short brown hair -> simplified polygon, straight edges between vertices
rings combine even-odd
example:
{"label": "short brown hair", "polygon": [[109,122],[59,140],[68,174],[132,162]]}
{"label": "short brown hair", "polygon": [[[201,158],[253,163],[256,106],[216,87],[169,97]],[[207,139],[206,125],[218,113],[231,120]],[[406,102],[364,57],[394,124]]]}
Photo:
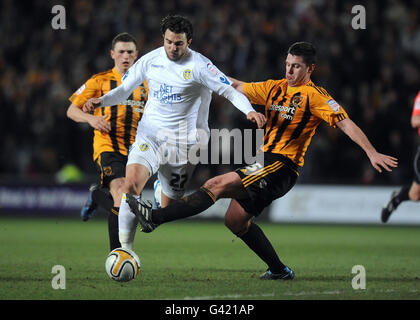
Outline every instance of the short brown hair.
{"label": "short brown hair", "polygon": [[287,53],[296,56],[301,56],[306,65],[316,64],[316,50],[315,46],[308,42],[296,42],[290,46]]}
{"label": "short brown hair", "polygon": [[130,34],[126,32],[123,32],[114,37],[113,41],[112,39],[112,44],[111,48],[113,51],[117,42],[133,42],[135,45],[136,49],[138,49],[137,42],[135,38]]}

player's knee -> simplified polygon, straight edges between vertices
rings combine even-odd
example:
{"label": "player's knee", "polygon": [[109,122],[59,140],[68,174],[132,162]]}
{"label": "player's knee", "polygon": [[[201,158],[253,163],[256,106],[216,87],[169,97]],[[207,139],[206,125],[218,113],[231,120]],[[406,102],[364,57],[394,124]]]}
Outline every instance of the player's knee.
{"label": "player's knee", "polygon": [[207,180],[203,186],[207,189],[212,191],[212,190],[221,186],[223,182],[223,178],[222,180],[221,176],[217,176],[212,178],[208,180]]}
{"label": "player's knee", "polygon": [[240,180],[239,176],[235,173],[231,172],[223,175],[217,176],[213,178],[208,180],[203,186],[204,187],[212,192],[216,197],[218,199],[226,196],[230,189],[234,187],[238,183],[238,179]]}

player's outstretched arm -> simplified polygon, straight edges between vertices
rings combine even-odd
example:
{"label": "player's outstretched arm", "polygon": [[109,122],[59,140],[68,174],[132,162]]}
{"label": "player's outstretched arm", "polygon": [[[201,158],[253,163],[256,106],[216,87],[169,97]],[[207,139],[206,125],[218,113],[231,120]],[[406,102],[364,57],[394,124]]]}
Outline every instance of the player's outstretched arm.
{"label": "player's outstretched arm", "polygon": [[[253,111],[251,111],[247,113],[247,119],[257,124],[258,128],[260,129],[265,125],[266,121],[265,115],[261,113]],[[233,83],[231,85],[234,89],[244,95],[244,91],[243,86],[244,82],[228,76],[229,80]]]}
{"label": "player's outstretched arm", "polygon": [[123,77],[121,85],[118,86],[99,98],[92,98],[87,101],[83,106],[83,112],[91,112],[95,108],[101,106],[111,106],[116,105],[122,102],[129,97],[130,93],[137,87],[139,83],[143,83],[144,79],[142,74],[141,69],[140,59],[129,69]]}
{"label": "player's outstretched arm", "polygon": [[348,118],[336,123],[339,128],[356,143],[365,151],[372,165],[378,172],[382,172],[382,168],[388,171],[392,171],[392,168],[396,168],[398,165],[398,160],[397,158],[379,153],[376,150],[370,142],[367,137],[363,132],[352,120]]}

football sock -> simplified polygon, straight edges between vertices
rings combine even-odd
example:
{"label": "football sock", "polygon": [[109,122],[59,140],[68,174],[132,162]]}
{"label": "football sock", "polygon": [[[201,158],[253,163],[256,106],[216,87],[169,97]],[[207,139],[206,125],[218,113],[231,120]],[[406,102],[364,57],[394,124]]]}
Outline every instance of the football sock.
{"label": "football sock", "polygon": [[285,266],[280,260],[276,252],[268,239],[258,225],[251,222],[247,231],[243,234],[238,236],[241,240],[245,242],[249,248],[255,252],[268,266],[271,272],[275,274],[281,273]]}
{"label": "football sock", "polygon": [[121,244],[119,240],[118,229],[118,222],[119,208],[117,207],[113,207],[111,211],[108,215],[108,229],[110,245],[110,251],[117,248],[121,247]]}
{"label": "football sock", "polygon": [[177,200],[173,202],[168,206],[164,208],[160,208],[152,211],[152,222],[156,224],[161,224],[167,222],[185,218],[198,214],[204,211],[214,204],[216,200],[215,196],[210,191],[203,187],[202,186],[199,190],[186,197],[182,198],[181,200]]}
{"label": "football sock", "polygon": [[92,193],[92,200],[98,204],[108,212],[112,210],[114,203],[113,199],[110,193],[108,188],[102,187],[101,188],[93,190]]}
{"label": "football sock", "polygon": [[401,202],[409,200],[409,192],[410,186],[403,186],[400,190],[398,194],[392,199],[394,206],[397,207]]}
{"label": "football sock", "polygon": [[[132,250],[133,248],[134,239],[136,231],[137,223],[137,219],[135,215],[131,212],[128,204],[126,201],[126,195],[125,192],[122,196],[122,198],[119,211],[118,220],[119,239],[122,248],[124,248]],[[141,197],[137,197],[138,200]]]}

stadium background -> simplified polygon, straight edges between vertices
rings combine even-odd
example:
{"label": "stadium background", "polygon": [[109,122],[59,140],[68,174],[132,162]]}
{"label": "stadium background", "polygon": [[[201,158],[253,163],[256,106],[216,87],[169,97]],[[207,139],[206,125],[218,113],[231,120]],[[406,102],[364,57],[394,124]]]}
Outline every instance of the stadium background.
{"label": "stadium background", "polygon": [[[0,5],[0,108],[0,300],[85,300],[110,299],[117,308],[108,308],[107,312],[122,311],[116,300],[147,300],[143,305],[135,301],[136,305],[150,310],[150,299],[163,299],[159,306],[173,303],[172,299],[248,299],[255,300],[346,299],[418,300],[420,296],[420,242],[418,204],[402,205],[386,226],[353,225],[369,218],[379,224],[380,205],[397,185],[408,183],[412,178],[412,159],[419,141],[416,132],[409,126],[413,100],[420,87],[420,22],[418,1],[331,1],[323,0],[267,1],[170,0],[148,1],[23,1],[1,0]],[[264,264],[219,221],[181,221],[162,226],[150,236],[138,232],[135,248],[142,260],[141,277],[124,285],[108,280],[103,267],[108,248],[107,220],[95,218],[84,224],[79,218],[79,211],[87,196],[87,187],[95,178],[91,154],[92,131],[89,126],[76,124],[65,116],[69,96],[93,74],[112,67],[109,51],[111,40],[115,34],[126,30],[137,37],[143,54],[160,45],[159,23],[162,17],[171,12],[188,16],[194,22],[195,32],[192,48],[206,55],[227,74],[246,81],[256,81],[283,77],[285,52],[291,43],[301,40],[311,41],[319,48],[318,66],[313,78],[318,85],[324,86],[366,133],[378,150],[399,157],[399,168],[390,173],[380,174],[374,172],[362,151],[341,132],[322,123],[309,148],[299,184],[289,193],[294,202],[283,197],[271,211],[279,213],[272,221],[289,221],[293,223],[265,223],[263,214],[258,222],[283,260],[296,271],[296,281],[281,283],[255,281],[265,268]],[[215,96],[211,105],[210,128],[245,128],[249,125],[238,112],[223,99]],[[351,29],[352,6],[362,4],[367,11],[366,30]],[[64,5],[66,12],[66,30],[55,30],[51,27],[52,7],[58,4]],[[51,271],[54,265],[64,265],[67,277],[67,290],[54,290],[51,285],[54,275]],[[366,290],[355,290],[352,286],[354,265],[365,266],[367,274]],[[201,166],[196,183],[231,168],[231,166]],[[307,222],[309,216],[339,222],[352,217],[351,224],[318,224],[294,223],[299,220]],[[405,207],[408,215],[418,219],[412,227],[395,225],[404,214]],[[325,304],[318,301],[307,308],[293,308],[293,313],[309,310],[313,314],[317,306],[325,316]],[[45,315],[43,301],[37,301],[28,308],[19,308],[13,303],[14,313],[40,308]],[[374,312],[400,312],[400,308],[378,308],[378,304],[372,304]],[[279,301],[264,306],[272,315],[279,310]],[[305,209],[301,215],[289,220],[291,209]],[[309,188],[318,197],[309,197],[304,188]],[[74,310],[80,314],[80,308],[66,308],[66,314]],[[84,314],[88,309],[96,313],[97,308],[83,308]],[[353,310],[359,315],[361,309],[356,306]]]}
{"label": "stadium background", "polygon": [[[0,121],[0,186],[52,185],[68,182],[77,182],[85,187],[96,179],[92,158],[92,129],[86,124],[77,124],[67,118],[65,113],[69,104],[68,97],[93,74],[111,68],[113,63],[109,56],[110,42],[116,34],[125,31],[132,33],[138,39],[141,55],[163,44],[159,30],[160,20],[168,13],[182,14],[190,18],[194,26],[194,37],[191,47],[207,56],[226,74],[245,81],[259,81],[284,77],[284,63],[286,50],[293,42],[305,40],[314,43],[318,50],[318,63],[313,79],[316,84],[324,87],[346,109],[350,116],[365,132],[378,151],[399,157],[399,168],[390,173],[380,174],[373,170],[364,152],[338,130],[330,128],[325,124],[319,127],[306,157],[299,184],[310,184],[368,186],[395,186],[410,182],[412,178],[412,161],[418,142],[417,133],[409,126],[414,96],[420,88],[420,12],[416,1],[268,1],[169,0],[151,1],[45,1],[19,2],[5,0],[0,3],[0,27],[3,39],[0,44],[0,103],[2,110]],[[242,115],[223,98],[213,96],[209,122],[211,128],[245,128],[249,126]],[[355,30],[351,27],[352,7],[358,3],[366,7],[366,30]],[[200,167],[195,177],[197,184],[214,175],[233,169],[228,165],[209,165]],[[54,30],[50,24],[54,15],[50,10],[59,3],[66,8],[66,30]],[[63,168],[69,169],[68,165],[76,166],[70,175]]]}

